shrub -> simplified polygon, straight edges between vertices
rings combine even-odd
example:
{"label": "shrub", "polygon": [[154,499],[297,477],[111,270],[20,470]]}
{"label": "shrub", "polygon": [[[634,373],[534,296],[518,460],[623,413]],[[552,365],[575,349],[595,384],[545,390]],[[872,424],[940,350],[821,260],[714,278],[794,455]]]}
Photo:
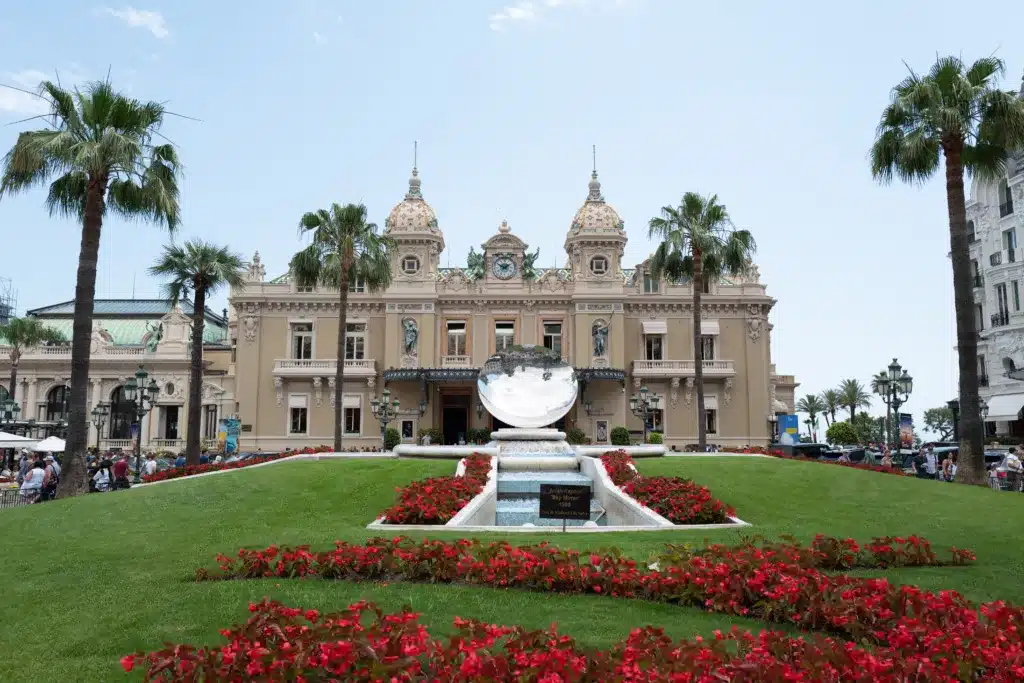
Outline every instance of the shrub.
{"label": "shrub", "polygon": [[420,428],[418,431],[418,439],[422,442],[423,437],[429,435],[432,444],[439,444],[443,442],[443,433],[440,428],[433,427],[429,428]]}
{"label": "shrub", "polygon": [[566,430],[566,441],[572,445],[579,445],[585,443],[586,439],[586,435],[582,429],[577,427],[573,427]]}
{"label": "shrub", "polygon": [[664,444],[663,434],[660,432],[655,431],[648,434],[648,444]]}
{"label": "shrub", "polygon": [[630,434],[627,428],[623,426],[619,426],[614,428],[613,428],[610,435],[611,445],[616,446],[630,446]]}
{"label": "shrub", "polygon": [[826,432],[826,439],[828,443],[838,445],[849,445],[858,443],[858,435],[856,429],[848,422],[837,422],[830,425]]}
{"label": "shrub", "polygon": [[397,429],[390,427],[386,429],[384,437],[384,448],[387,452],[392,450],[401,443],[401,436]]}
{"label": "shrub", "polygon": [[491,439],[491,430],[488,428],[468,428],[468,441],[472,444],[482,445],[488,443]]}

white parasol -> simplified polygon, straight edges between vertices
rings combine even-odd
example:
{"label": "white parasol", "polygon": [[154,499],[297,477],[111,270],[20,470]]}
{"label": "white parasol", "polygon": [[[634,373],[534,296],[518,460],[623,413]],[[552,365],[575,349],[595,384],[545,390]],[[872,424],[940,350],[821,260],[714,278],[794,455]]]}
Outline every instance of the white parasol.
{"label": "white parasol", "polygon": [[59,438],[55,436],[50,436],[32,447],[32,450],[39,452],[49,452],[53,453],[65,451],[65,440]]}

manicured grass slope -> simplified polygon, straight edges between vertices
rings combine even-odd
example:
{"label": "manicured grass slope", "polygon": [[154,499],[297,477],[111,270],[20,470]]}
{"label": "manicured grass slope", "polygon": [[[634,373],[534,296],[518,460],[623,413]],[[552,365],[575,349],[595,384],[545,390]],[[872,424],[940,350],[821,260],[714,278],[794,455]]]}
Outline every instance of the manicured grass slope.
{"label": "manicured grass slope", "polygon": [[[269,596],[291,604],[331,611],[365,597],[393,610],[410,604],[432,628],[446,629],[455,615],[538,628],[557,622],[561,630],[588,644],[605,645],[623,638],[633,626],[660,624],[677,638],[735,625],[756,630],[761,624],[662,605],[630,601],[429,585],[382,585],[316,581],[190,582],[195,567],[212,565],[214,554],[248,546],[307,543],[328,548],[334,539],[359,540],[371,536],[363,527],[393,500],[395,487],[414,479],[451,473],[451,461],[360,461],[283,464],[184,482],[0,512],[0,534],[5,539],[0,572],[6,581],[0,606],[0,681],[122,681],[117,659],[127,652],[158,647],[165,641],[219,643],[218,628],[245,620],[247,602]],[[647,475],[686,475],[707,486],[755,527],[746,531],[571,535],[513,535],[513,542],[530,543],[546,538],[580,549],[615,546],[639,559],[647,559],[666,542],[736,541],[742,534],[792,535],[806,542],[817,532],[866,540],[873,536],[923,534],[941,551],[951,545],[975,548],[979,559],[975,567],[892,570],[889,578],[934,589],[956,588],[975,600],[1002,599],[1024,603],[1024,586],[1013,579],[1024,573],[1024,549],[1015,541],[1024,518],[1024,496],[895,477],[818,464],[756,458],[669,458],[639,461],[640,470]],[[434,532],[434,536],[452,538],[451,532]]]}

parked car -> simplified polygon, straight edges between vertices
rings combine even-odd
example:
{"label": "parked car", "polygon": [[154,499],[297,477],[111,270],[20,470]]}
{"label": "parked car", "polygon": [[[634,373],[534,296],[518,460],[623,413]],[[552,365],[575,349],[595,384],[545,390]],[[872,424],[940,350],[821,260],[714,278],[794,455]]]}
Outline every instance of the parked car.
{"label": "parked car", "polygon": [[782,444],[778,444],[772,447],[786,455],[819,459],[829,452],[830,447],[826,444],[814,443],[791,444],[793,445]]}

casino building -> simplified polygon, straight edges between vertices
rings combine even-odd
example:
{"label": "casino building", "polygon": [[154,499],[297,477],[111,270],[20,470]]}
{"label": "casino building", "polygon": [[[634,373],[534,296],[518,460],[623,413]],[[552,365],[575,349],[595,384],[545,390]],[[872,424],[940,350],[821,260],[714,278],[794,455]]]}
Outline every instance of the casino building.
{"label": "casino building", "polygon": [[[554,350],[577,369],[581,387],[576,404],[557,426],[581,428],[595,443],[607,443],[612,429],[624,425],[639,438],[643,424],[629,410],[629,397],[644,386],[662,396],[661,407],[650,417],[651,429],[663,432],[666,444],[681,448],[697,440],[694,363],[703,363],[708,443],[724,445],[768,444],[777,413],[793,413],[795,377],[777,374],[771,360],[771,328],[767,315],[774,304],[754,265],[743,279],[707,283],[703,300],[700,349],[693,348],[692,283],[660,281],[650,276],[645,262],[627,269],[622,262],[627,236],[622,218],[605,200],[596,171],[591,177],[586,198],[569,222],[564,244],[567,257],[565,268],[538,268],[524,240],[504,221],[477,251],[471,250],[465,267],[441,268],[445,241],[441,222],[424,197],[418,172],[414,168],[406,195],[388,214],[384,229],[399,245],[393,256],[394,281],[386,291],[370,292],[359,282],[349,290],[347,329],[338,331],[338,292],[297,286],[287,274],[268,280],[258,252],[251,262],[245,285],[231,290],[229,319],[235,411],[241,419],[240,449],[267,450],[331,442],[333,433],[335,364],[345,362],[342,411],[346,447],[379,446],[381,428],[370,412],[370,401],[386,387],[400,400],[400,413],[393,425],[409,443],[424,429],[439,428],[448,444],[468,436],[468,429],[501,427],[480,405],[474,383],[479,369],[495,350],[519,344],[539,344]],[[338,334],[345,334],[345,358],[335,358]]]}

